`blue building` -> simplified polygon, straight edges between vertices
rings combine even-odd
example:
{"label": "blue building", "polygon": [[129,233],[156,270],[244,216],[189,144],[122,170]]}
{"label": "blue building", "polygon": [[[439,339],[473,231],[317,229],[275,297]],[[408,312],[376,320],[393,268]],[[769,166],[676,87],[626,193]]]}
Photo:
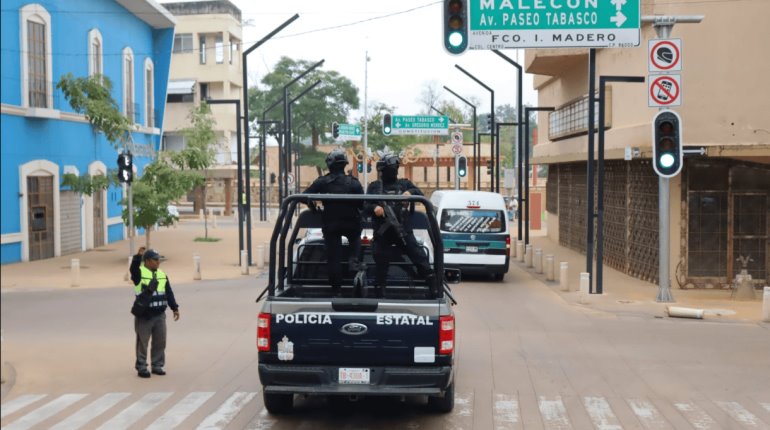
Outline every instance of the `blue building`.
{"label": "blue building", "polygon": [[67,73],[80,77],[101,73],[113,82],[113,96],[123,113],[134,123],[130,148],[138,174],[154,156],[159,147],[164,114],[175,21],[171,14],[153,0],[43,0],[39,1],[3,0],[1,21],[2,43],[0,100],[1,160],[1,263],[6,263],[49,258],[93,248],[125,238],[128,232],[121,219],[123,190],[113,186],[89,197],[61,187],[62,178],[65,173],[102,175],[115,168],[118,152],[101,133],[96,133],[83,115],[75,113],[55,83]]}

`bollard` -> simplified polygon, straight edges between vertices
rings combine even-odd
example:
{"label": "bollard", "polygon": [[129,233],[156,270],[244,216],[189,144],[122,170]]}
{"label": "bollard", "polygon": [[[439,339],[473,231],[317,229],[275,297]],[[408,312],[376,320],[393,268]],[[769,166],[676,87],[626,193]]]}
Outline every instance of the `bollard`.
{"label": "bollard", "polygon": [[703,319],[704,315],[704,310],[702,309],[682,307],[666,306],[666,311],[669,317],[686,318]]}
{"label": "bollard", "polygon": [[128,258],[128,264],[125,275],[124,276],[124,281],[129,281],[130,279],[130,266],[133,258],[134,257],[130,256]]}
{"label": "bollard", "polygon": [[194,267],[194,274],[193,279],[196,280],[200,280],[202,279],[201,270],[201,258],[199,255],[195,254],[193,257]]}
{"label": "bollard", "polygon": [[533,267],[532,245],[526,245],[525,248],[525,263],[526,267],[530,268]]}
{"label": "bollard", "polygon": [[580,275],[579,300],[580,304],[588,304],[588,299],[590,287],[590,274],[587,272],[581,272]]}
{"label": "bollard", "polygon": [[256,255],[256,265],[258,269],[262,269],[264,266],[264,259],[265,249],[263,245],[259,245],[257,246]]}
{"label": "bollard", "polygon": [[534,252],[534,264],[535,272],[539,274],[543,273],[542,249],[538,248],[536,248]]}
{"label": "bollard", "polygon": [[217,216],[215,213],[213,216],[212,214],[213,227],[214,229],[218,228],[217,221]]}
{"label": "bollard", "polygon": [[200,209],[199,210],[199,220],[203,220],[204,218],[204,212],[202,208]]}
{"label": "bollard", "polygon": [[523,241],[519,240],[516,245],[516,258],[517,258],[519,262],[524,262],[524,245]]}
{"label": "bollard", "polygon": [[71,259],[71,287],[76,287],[80,286],[80,259]]}
{"label": "bollard", "polygon": [[241,274],[243,275],[247,275],[249,274],[248,257],[247,251],[245,250],[241,250],[240,253],[240,260]]}
{"label": "bollard", "polygon": [[269,241],[265,241],[264,244],[264,264],[269,264],[269,260],[270,254],[269,256],[270,247],[270,243]]}
{"label": "bollard", "polygon": [[770,322],[770,287],[764,287],[763,300],[763,322]]}
{"label": "bollard", "polygon": [[546,280],[549,281],[554,281],[554,256],[551,254],[547,254],[545,257],[545,268]]}
{"label": "bollard", "polygon": [[565,291],[566,292],[570,291],[568,273],[568,262],[560,262],[560,287],[561,291]]}

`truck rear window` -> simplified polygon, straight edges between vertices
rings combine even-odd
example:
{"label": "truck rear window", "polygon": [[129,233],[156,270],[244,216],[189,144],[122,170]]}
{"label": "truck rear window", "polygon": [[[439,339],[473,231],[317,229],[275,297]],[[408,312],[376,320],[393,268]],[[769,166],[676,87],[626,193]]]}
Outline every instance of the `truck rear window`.
{"label": "truck rear window", "polygon": [[497,233],[504,232],[504,215],[503,211],[497,210],[471,209],[443,209],[440,221],[440,231],[463,233]]}

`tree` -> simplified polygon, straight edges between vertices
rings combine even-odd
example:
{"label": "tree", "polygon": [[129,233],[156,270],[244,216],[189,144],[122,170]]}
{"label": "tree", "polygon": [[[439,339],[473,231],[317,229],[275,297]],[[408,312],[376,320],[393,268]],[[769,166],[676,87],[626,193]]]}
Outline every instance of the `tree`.
{"label": "tree", "polygon": [[422,110],[421,114],[428,115],[433,115],[436,113],[431,110],[431,107],[439,108],[437,106],[441,99],[439,85],[436,81],[430,81],[428,82],[424,82],[420,95],[418,99],[422,106]]}
{"label": "tree", "polygon": [[203,101],[199,106],[193,106],[188,115],[191,126],[182,130],[182,134],[185,138],[185,148],[170,155],[171,162],[183,171],[187,170],[203,172],[203,176],[194,181],[195,192],[194,211],[197,212],[201,207],[204,211],[204,222],[205,238],[208,238],[208,230],[206,208],[206,189],[205,178],[207,174],[207,169],[214,163],[216,154],[215,144],[217,139],[214,129],[215,121],[211,113],[210,107]]}
{"label": "tree", "polygon": [[[368,146],[372,152],[389,150],[395,153],[398,153],[419,141],[420,137],[416,136],[387,136],[383,134],[382,128],[384,115],[387,113],[393,114],[395,108],[382,103],[376,103],[369,106],[368,112],[369,116],[367,120]],[[358,120],[363,130],[364,119],[363,117]]]}

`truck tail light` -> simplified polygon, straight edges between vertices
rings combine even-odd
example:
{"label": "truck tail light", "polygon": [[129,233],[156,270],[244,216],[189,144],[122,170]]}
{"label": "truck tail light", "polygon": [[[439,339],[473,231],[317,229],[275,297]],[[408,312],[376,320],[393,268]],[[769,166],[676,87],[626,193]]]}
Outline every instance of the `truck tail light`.
{"label": "truck tail light", "polygon": [[258,351],[262,351],[266,352],[270,350],[270,328],[271,314],[267,313],[260,313],[258,317],[257,330],[257,345]]}
{"label": "truck tail light", "polygon": [[506,236],[506,241],[505,239],[506,247],[506,256],[510,257],[511,240],[510,236]]}
{"label": "truck tail light", "polygon": [[439,354],[452,354],[454,349],[455,320],[453,315],[440,316],[439,345]]}

